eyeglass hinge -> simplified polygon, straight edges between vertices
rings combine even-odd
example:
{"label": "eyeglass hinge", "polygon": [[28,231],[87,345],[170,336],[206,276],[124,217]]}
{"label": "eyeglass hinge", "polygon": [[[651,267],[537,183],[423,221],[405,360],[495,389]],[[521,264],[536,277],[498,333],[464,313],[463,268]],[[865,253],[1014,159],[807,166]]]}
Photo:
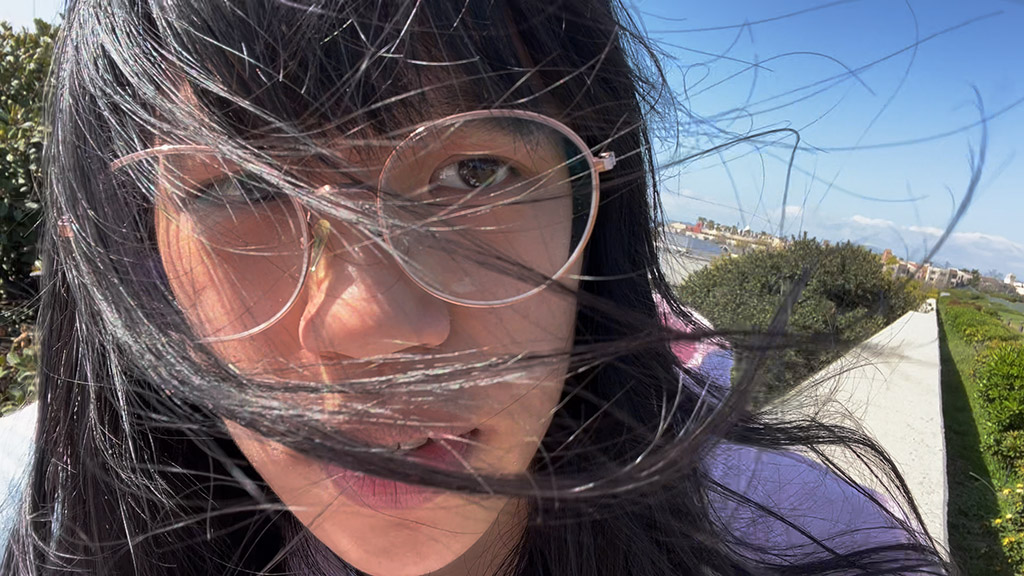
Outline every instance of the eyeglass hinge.
{"label": "eyeglass hinge", "polygon": [[603,152],[596,157],[595,162],[598,173],[609,171],[615,167],[616,163],[615,152]]}

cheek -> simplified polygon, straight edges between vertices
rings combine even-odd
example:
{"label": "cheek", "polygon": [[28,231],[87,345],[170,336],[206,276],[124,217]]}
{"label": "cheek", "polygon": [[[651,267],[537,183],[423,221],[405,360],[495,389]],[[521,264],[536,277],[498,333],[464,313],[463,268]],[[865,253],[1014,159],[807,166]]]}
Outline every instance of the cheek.
{"label": "cheek", "polygon": [[238,283],[231,280],[232,263],[213,251],[207,248],[197,235],[196,228],[188,218],[182,215],[169,215],[159,211],[156,220],[158,245],[162,261],[170,286],[178,304],[196,330],[203,336],[213,336],[218,330],[218,326],[229,328],[231,318],[237,315],[238,299],[231,297],[230,285]]}
{"label": "cheek", "polygon": [[337,496],[329,483],[317,474],[310,461],[296,452],[284,446],[252,432],[232,421],[225,420],[225,424],[231,437],[255,470],[291,510],[322,510]]}
{"label": "cheek", "polygon": [[[200,240],[195,224],[183,214],[174,214],[158,209],[156,216],[156,236],[164,275],[179,307],[199,337],[222,337],[244,332],[271,318],[286,306],[295,290],[298,282],[279,282],[269,289],[260,287],[267,285],[264,279],[281,275],[282,264],[266,257],[240,257],[230,251],[212,249],[210,243]],[[213,348],[222,359],[252,374],[266,369],[265,359],[291,356],[298,345],[296,330],[287,328],[297,325],[303,302],[299,301],[273,328],[250,337],[214,344]]]}
{"label": "cheek", "polygon": [[562,393],[570,361],[576,313],[576,298],[552,288],[518,305],[487,310],[464,309],[456,311],[453,324],[459,329],[452,334],[465,349],[487,342],[487,350],[491,355],[515,357],[525,352],[533,353],[530,357],[511,362],[510,381],[476,387],[470,386],[466,393],[467,406],[475,406],[482,422],[483,440],[487,447],[480,455],[480,468],[495,473],[521,473],[529,467],[547,430]]}

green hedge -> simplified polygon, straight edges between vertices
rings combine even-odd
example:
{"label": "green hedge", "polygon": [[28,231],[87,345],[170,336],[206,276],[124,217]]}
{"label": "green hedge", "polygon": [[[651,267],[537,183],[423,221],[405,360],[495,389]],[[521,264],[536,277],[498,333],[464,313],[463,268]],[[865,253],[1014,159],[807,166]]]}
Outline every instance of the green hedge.
{"label": "green hedge", "polygon": [[1004,341],[1016,341],[1022,339],[1022,335],[1002,323],[996,311],[991,307],[953,300],[944,305],[943,322],[953,330],[964,341],[974,345]]}
{"label": "green hedge", "polygon": [[[805,380],[855,345],[923,303],[923,294],[916,283],[897,280],[884,271],[880,257],[863,247],[849,243],[831,245],[805,238],[793,242],[781,249],[756,250],[735,258],[719,258],[703,269],[691,275],[678,290],[681,300],[708,318],[717,329],[725,331],[756,331],[765,329],[778,310],[784,297],[806,268],[811,271],[810,280],[791,313],[788,330],[795,335],[812,336],[810,343],[782,350],[771,366],[765,368],[765,375],[774,388],[766,392],[770,397]],[[745,358],[741,338],[737,338],[737,366],[742,366]]]}
{"label": "green hedge", "polygon": [[[1024,574],[1024,483],[1017,483],[1003,488],[999,494],[1001,507],[1004,512],[1000,517],[993,520],[993,524],[998,528],[1002,537],[1002,542],[1003,549],[1011,566],[1017,566],[1021,571],[1016,574]],[[1024,476],[1024,467],[1020,471]]]}
{"label": "green hedge", "polygon": [[21,333],[9,346],[8,352],[4,355],[0,355],[0,417],[18,409],[25,403],[33,399],[36,391],[37,358],[38,348],[32,345],[31,330],[26,326]]}
{"label": "green hedge", "polygon": [[42,121],[44,87],[49,70],[56,28],[40,20],[35,20],[35,31],[13,29],[7,22],[0,22],[0,297],[5,300],[30,298],[36,291],[30,275],[36,262],[36,240],[40,210],[36,188],[40,180],[40,162],[45,132]]}
{"label": "green hedge", "polygon": [[983,439],[985,446],[1001,464],[1011,470],[1024,464],[1024,343],[1018,342],[992,343],[982,351],[977,358],[974,371],[980,397],[987,413],[987,429]]}
{"label": "green hedge", "polygon": [[34,391],[37,349],[33,344],[31,320],[36,314],[34,297],[38,290],[32,274],[37,264],[37,234],[40,212],[37,189],[41,179],[41,155],[46,132],[42,122],[44,93],[57,28],[37,19],[33,30],[15,30],[7,22],[0,22],[0,415],[9,412],[32,398]]}

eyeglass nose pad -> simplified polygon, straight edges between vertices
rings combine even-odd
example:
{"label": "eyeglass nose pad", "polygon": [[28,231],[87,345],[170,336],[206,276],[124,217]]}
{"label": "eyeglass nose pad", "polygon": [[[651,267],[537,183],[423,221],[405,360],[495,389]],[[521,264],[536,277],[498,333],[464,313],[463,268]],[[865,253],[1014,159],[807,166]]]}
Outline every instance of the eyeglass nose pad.
{"label": "eyeglass nose pad", "polygon": [[[387,251],[383,241],[374,230],[378,223],[376,195],[370,190],[363,188],[340,188],[330,185],[325,185],[313,191],[314,198],[328,196],[332,197],[331,203],[338,212],[349,212],[352,216],[347,218],[337,215],[329,219],[307,204],[306,208],[310,226],[310,272],[316,273],[325,253],[329,254],[333,257],[340,257],[351,264],[368,265],[380,263],[383,259],[382,251]],[[332,251],[332,237],[334,246]]]}
{"label": "eyeglass nose pad", "polygon": [[315,273],[330,235],[331,227],[330,223],[324,219],[319,219],[313,227],[312,234],[312,244],[310,260],[310,272]]}

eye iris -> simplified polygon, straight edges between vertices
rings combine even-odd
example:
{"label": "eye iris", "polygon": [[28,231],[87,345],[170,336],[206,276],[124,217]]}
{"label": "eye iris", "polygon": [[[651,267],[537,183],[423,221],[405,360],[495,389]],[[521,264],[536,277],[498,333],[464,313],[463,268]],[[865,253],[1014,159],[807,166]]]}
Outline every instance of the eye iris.
{"label": "eye iris", "polygon": [[478,188],[493,184],[500,180],[506,167],[504,163],[494,158],[473,158],[460,161],[458,164],[458,174],[461,180],[468,186]]}

